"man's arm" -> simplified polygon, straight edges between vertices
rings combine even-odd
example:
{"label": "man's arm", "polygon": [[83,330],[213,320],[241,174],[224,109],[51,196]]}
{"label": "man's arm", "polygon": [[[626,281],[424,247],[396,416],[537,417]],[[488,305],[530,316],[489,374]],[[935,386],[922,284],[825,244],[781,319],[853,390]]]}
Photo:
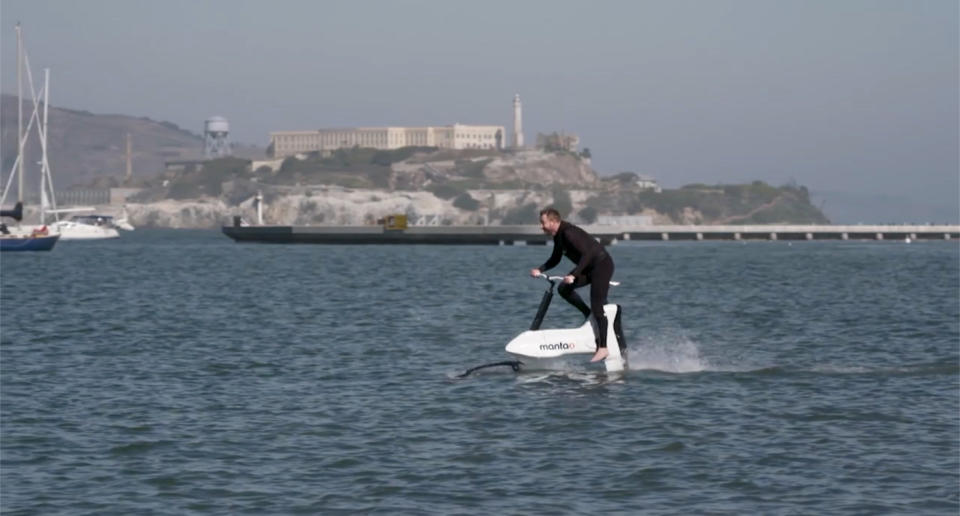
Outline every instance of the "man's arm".
{"label": "man's arm", "polygon": [[562,258],[562,252],[561,237],[559,233],[554,238],[554,244],[552,253],[548,260],[538,268],[542,271],[548,270],[556,266]]}

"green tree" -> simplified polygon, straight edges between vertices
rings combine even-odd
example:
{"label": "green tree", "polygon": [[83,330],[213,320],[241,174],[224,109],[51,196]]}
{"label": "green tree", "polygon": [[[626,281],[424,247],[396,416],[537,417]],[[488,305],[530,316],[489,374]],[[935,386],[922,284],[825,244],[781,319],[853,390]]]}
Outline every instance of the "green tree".
{"label": "green tree", "polygon": [[463,189],[455,185],[444,183],[442,184],[430,185],[429,190],[437,197],[446,200],[453,199],[464,193]]}
{"label": "green tree", "polygon": [[464,193],[458,196],[453,202],[453,206],[463,210],[470,211],[476,211],[480,207],[480,203],[475,199],[468,193],[464,192]]}
{"label": "green tree", "polygon": [[556,187],[553,191],[553,208],[557,210],[562,217],[566,217],[572,213],[573,209],[573,204],[568,191]]}
{"label": "green tree", "polygon": [[532,203],[528,203],[509,210],[503,217],[502,223],[506,225],[526,225],[536,223],[539,211],[536,204]]}
{"label": "green tree", "polygon": [[597,210],[591,206],[587,206],[579,211],[578,214],[579,218],[589,225],[597,221]]}

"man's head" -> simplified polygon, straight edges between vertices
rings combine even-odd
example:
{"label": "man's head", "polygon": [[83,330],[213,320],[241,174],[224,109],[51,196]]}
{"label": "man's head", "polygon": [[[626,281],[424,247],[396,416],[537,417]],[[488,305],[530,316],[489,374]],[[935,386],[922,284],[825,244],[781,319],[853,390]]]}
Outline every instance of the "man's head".
{"label": "man's head", "polygon": [[543,232],[551,236],[555,236],[559,228],[562,219],[558,211],[553,208],[547,208],[540,211],[540,224]]}

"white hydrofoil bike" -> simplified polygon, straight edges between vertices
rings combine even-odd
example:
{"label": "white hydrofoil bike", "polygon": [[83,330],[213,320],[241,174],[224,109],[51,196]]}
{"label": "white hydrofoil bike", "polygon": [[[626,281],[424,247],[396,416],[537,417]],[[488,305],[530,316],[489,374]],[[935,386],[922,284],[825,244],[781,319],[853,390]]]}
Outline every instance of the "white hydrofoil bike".
{"label": "white hydrofoil bike", "polygon": [[[552,299],[556,285],[563,281],[564,276],[548,276],[542,273],[538,277],[547,281],[550,285],[543,295],[538,310],[529,330],[520,333],[506,345],[506,352],[516,357],[516,361],[497,362],[472,368],[459,376],[463,377],[478,369],[501,365],[508,365],[518,372],[520,368],[541,369],[554,369],[561,365],[573,355],[585,355],[592,356],[597,350],[596,319],[591,315],[580,327],[559,329],[539,329]],[[607,372],[622,372],[627,366],[627,349],[622,329],[620,304],[605,304],[604,311],[607,321],[607,346],[609,354],[604,363]],[[619,285],[618,281],[609,283],[613,286]]]}

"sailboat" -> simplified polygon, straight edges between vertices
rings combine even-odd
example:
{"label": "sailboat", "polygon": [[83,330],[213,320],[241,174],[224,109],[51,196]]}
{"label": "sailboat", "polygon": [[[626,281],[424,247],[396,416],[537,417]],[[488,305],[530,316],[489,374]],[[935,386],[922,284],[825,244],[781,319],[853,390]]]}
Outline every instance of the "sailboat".
{"label": "sailboat", "polygon": [[[19,228],[13,231],[4,223],[0,222],[0,251],[48,251],[52,249],[60,237],[59,233],[51,233],[45,228],[28,228],[24,231]],[[23,207],[22,202],[18,201],[12,210],[0,210],[0,217],[7,217],[12,218],[18,222],[22,220]]]}
{"label": "sailboat", "polygon": [[[49,169],[46,157],[46,123],[47,113],[45,100],[43,126],[38,119],[38,96],[34,90],[28,59],[27,64],[28,76],[34,107],[26,132],[23,129],[22,82],[22,71],[26,56],[23,51],[21,27],[18,22],[15,28],[17,37],[18,63],[17,75],[18,83],[18,155],[9,179],[0,201],[1,206],[6,199],[14,177],[18,177],[18,199],[14,207],[8,210],[0,210],[0,251],[50,251],[60,238],[60,234],[44,225],[42,212],[39,226],[27,226],[19,224],[23,218],[24,178],[24,151],[26,140],[35,121],[40,135],[43,152],[41,183],[41,205],[45,204],[48,184],[52,194],[52,185],[49,181]],[[48,98],[47,91],[49,83],[49,69],[45,73],[44,96]],[[2,218],[10,218],[17,222],[15,226],[9,227]]]}

